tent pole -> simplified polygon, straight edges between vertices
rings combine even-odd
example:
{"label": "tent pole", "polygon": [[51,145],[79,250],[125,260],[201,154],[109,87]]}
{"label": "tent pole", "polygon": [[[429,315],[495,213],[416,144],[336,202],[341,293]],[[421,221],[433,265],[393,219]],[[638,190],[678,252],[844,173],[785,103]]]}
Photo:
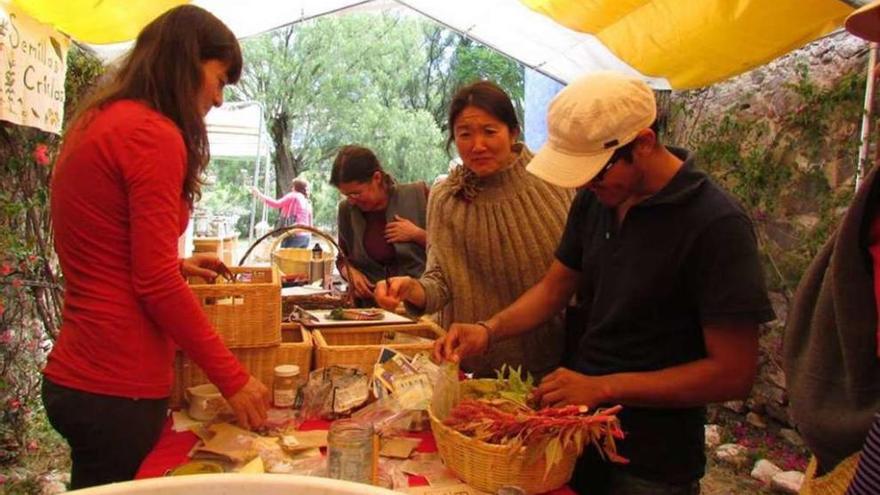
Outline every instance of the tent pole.
{"label": "tent pole", "polygon": [[[264,129],[264,112],[263,103],[254,101],[252,104],[257,104],[259,111],[259,120],[257,142],[257,150],[254,171],[253,187],[259,188],[260,163],[263,156],[262,149],[262,141]],[[255,218],[256,210],[258,206],[256,197],[252,195],[252,201],[249,226],[248,239],[248,246],[252,243],[254,238]]]}
{"label": "tent pole", "polygon": [[878,44],[873,42],[869,44],[869,52],[864,107],[861,126],[860,143],[855,180],[855,189],[858,190],[865,172],[867,156],[869,149],[870,126],[872,115],[874,94],[875,68],[877,61],[877,54]]}

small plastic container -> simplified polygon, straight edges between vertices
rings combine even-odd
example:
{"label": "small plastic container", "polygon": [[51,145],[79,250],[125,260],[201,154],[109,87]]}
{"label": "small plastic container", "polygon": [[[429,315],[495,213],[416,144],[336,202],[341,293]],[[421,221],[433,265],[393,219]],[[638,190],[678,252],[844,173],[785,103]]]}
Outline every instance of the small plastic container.
{"label": "small plastic container", "polygon": [[295,401],[299,385],[299,377],[300,371],[299,366],[291,364],[278,365],[274,369],[273,392],[273,405],[277,408],[289,408],[294,406]]}

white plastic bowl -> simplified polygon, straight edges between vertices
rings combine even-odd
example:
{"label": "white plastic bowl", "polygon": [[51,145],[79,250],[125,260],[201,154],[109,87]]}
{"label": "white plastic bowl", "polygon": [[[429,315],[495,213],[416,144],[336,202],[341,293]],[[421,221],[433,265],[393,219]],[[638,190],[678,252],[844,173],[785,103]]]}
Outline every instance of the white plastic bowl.
{"label": "white plastic bowl", "polygon": [[326,478],[276,474],[245,474],[227,473],[143,479],[100,486],[67,492],[72,495],[261,495],[393,495],[397,493],[380,487]]}

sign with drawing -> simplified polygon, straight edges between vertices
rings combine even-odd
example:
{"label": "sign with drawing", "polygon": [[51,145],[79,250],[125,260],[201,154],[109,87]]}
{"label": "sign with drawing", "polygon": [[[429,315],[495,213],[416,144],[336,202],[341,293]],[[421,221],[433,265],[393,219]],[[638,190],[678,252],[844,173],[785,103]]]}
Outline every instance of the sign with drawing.
{"label": "sign with drawing", "polygon": [[51,27],[35,20],[8,4],[0,3],[0,119],[17,124],[35,127],[49,132],[60,133],[63,117],[67,54],[70,43],[69,39]]}

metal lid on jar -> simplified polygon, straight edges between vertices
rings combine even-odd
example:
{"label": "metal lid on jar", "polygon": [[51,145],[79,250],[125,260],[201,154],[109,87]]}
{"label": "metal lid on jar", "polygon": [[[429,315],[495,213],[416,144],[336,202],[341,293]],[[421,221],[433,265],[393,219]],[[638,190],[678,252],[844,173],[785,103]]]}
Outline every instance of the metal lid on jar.
{"label": "metal lid on jar", "polygon": [[300,372],[299,366],[290,364],[284,365],[279,365],[274,368],[274,372],[276,376],[283,377],[291,377],[298,376]]}

